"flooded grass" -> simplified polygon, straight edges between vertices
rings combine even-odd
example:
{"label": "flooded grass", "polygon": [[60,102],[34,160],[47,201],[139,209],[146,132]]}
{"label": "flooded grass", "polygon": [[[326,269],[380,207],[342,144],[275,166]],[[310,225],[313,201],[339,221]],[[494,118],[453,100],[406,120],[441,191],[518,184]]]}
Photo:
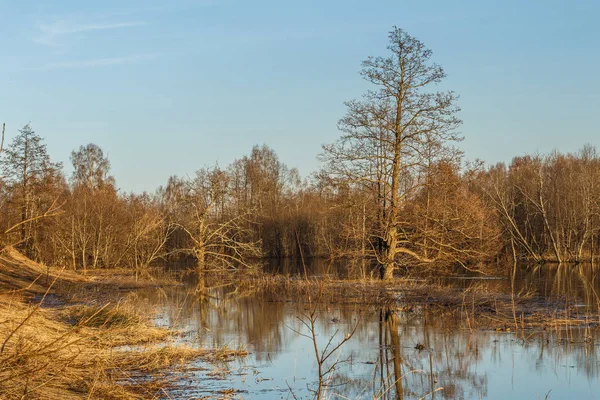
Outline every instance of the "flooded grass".
{"label": "flooded grass", "polygon": [[[586,329],[579,326],[514,330],[511,326],[497,328],[482,322],[471,329],[462,312],[452,312],[446,307],[431,307],[422,304],[407,308],[391,310],[383,306],[337,302],[320,304],[316,314],[314,330],[319,352],[330,343],[337,344],[356,328],[355,333],[330,361],[342,360],[327,384],[322,398],[395,398],[400,389],[406,399],[428,398],[429,392],[442,399],[471,399],[536,398],[536,392],[542,396],[552,389],[557,398],[574,390],[570,385],[577,385],[578,398],[585,398],[585,388],[598,388],[597,374],[599,364],[595,342],[586,340]],[[251,354],[244,361],[231,366],[236,373],[209,383],[206,372],[199,372],[190,378],[194,382],[203,382],[204,389],[186,386],[181,393],[193,397],[212,396],[223,390],[235,389],[234,398],[312,398],[318,386],[318,371],[315,359],[311,332],[303,323],[311,309],[308,301],[263,301],[258,297],[229,295],[233,292],[222,287],[208,290],[204,300],[189,296],[184,288],[176,288],[166,297],[155,297],[149,293],[147,300],[163,307],[161,313],[165,320],[177,320],[179,326],[194,332],[204,332],[201,339],[203,343],[212,345],[246,343]],[[590,333],[597,340],[598,331],[591,328]],[[397,386],[397,377],[401,377],[402,387]],[[460,300],[452,303],[462,305]]]}
{"label": "flooded grass", "polygon": [[492,329],[500,331],[543,329],[562,329],[575,326],[594,327],[600,323],[598,312],[592,307],[571,302],[568,297],[549,297],[540,295],[530,288],[523,288],[517,291],[509,291],[472,279],[467,288],[437,282],[433,279],[427,280],[397,279],[392,282],[383,282],[375,280],[343,280],[328,278],[290,279],[279,276],[264,276],[252,279],[246,279],[236,284],[238,292],[256,296],[267,301],[304,303],[321,295],[321,302],[326,305],[362,305],[366,307],[384,307],[400,312],[421,312],[425,309],[432,313],[455,314],[467,329]]}
{"label": "flooded grass", "polygon": [[[322,398],[382,399],[391,398],[530,398],[543,397],[551,390],[550,398],[561,398],[573,381],[599,390],[598,313],[593,296],[585,297],[568,285],[555,295],[542,294],[539,286],[505,279],[456,279],[450,282],[437,279],[398,279],[392,282],[344,279],[324,276],[299,278],[267,274],[206,276],[199,282],[191,276],[185,286],[164,282],[124,279],[126,290],[117,284],[118,277],[105,282],[102,274],[86,276],[51,271],[45,275],[44,267],[11,252],[0,254],[0,369],[0,398],[105,398],[109,399],[142,398],[313,398],[320,390]],[[586,398],[586,393],[577,390],[578,398]],[[535,384],[522,383],[521,375]],[[336,349],[329,357],[327,349]],[[512,380],[511,391],[505,387]]]}
{"label": "flooded grass", "polygon": [[[246,345],[251,354],[242,362],[236,364],[235,373],[213,382],[205,371],[192,374],[190,381],[203,383],[203,389],[187,386],[175,392],[186,396],[210,398],[228,390],[230,398],[315,398],[320,375],[314,349],[320,352],[330,344],[341,343],[349,333],[350,338],[330,360],[341,361],[326,380],[321,398],[468,399],[543,398],[551,390],[550,398],[561,398],[569,393],[577,393],[577,398],[593,398],[586,390],[599,390],[598,315],[594,297],[583,297],[576,280],[549,294],[546,281],[533,282],[523,278],[499,278],[401,279],[388,283],[371,280],[338,279],[332,276],[304,277],[269,275],[243,276],[239,273],[228,276],[203,276],[199,291],[197,280],[191,279],[186,287],[173,287],[164,294],[146,293],[146,301],[159,306],[160,321],[198,335],[203,346]],[[306,326],[316,301],[313,332]]]}

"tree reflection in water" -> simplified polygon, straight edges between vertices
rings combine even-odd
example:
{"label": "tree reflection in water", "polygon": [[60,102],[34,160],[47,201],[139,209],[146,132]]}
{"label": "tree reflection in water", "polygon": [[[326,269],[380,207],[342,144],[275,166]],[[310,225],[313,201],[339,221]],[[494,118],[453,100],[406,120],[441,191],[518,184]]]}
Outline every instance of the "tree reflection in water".
{"label": "tree reflection in water", "polygon": [[[316,328],[321,347],[337,332],[342,337],[360,319],[356,333],[341,351],[340,358],[350,360],[338,367],[326,398],[417,399],[466,399],[520,397],[535,398],[538,393],[542,398],[551,388],[553,399],[570,392],[574,398],[589,398],[588,390],[600,390],[598,347],[587,339],[588,334],[597,339],[596,329],[547,330],[528,335],[477,329],[470,331],[459,313],[444,312],[434,308],[412,307],[406,311],[385,307],[374,307],[357,304],[345,306],[327,303],[320,310]],[[251,368],[253,372],[242,372],[221,384],[248,392],[247,398],[279,398],[289,396],[288,383],[298,398],[312,398],[308,387],[314,387],[317,376],[311,343],[293,331],[302,328],[297,319],[307,305],[288,302],[264,302],[252,296],[240,297],[233,287],[210,288],[207,284],[203,296],[193,295],[194,290],[183,287],[150,291],[144,295],[147,302],[159,307],[159,322],[184,328],[197,343],[208,346],[245,346],[252,354],[234,368]],[[531,291],[543,296],[569,296],[569,302],[596,307],[598,302],[594,292],[600,293],[594,272],[578,266],[560,267],[531,268],[529,276],[517,270],[516,290]],[[486,281],[456,280],[455,284],[465,287],[471,285],[510,286],[509,280],[490,280]]]}

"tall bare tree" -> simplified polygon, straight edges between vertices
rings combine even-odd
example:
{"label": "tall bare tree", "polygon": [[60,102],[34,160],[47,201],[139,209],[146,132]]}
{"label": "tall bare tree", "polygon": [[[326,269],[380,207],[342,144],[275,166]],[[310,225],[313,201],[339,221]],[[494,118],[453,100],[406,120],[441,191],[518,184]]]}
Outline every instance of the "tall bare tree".
{"label": "tall bare tree", "polygon": [[432,53],[424,44],[401,29],[394,27],[389,34],[388,57],[370,57],[363,62],[362,77],[376,87],[364,95],[362,100],[354,100],[347,103],[347,114],[338,123],[343,135],[335,144],[325,145],[321,159],[326,162],[326,173],[336,181],[362,187],[372,193],[377,211],[377,227],[369,239],[384,279],[391,279],[397,266],[396,259],[399,254],[405,254],[420,262],[433,262],[414,247],[409,236],[402,233],[399,215],[403,207],[403,203],[423,185],[416,177],[416,171],[424,162],[424,153],[433,146],[440,146],[447,142],[461,139],[456,130],[461,122],[455,114],[460,110],[455,104],[457,97],[453,92],[435,91],[435,86],[447,76],[442,67],[430,61]]}

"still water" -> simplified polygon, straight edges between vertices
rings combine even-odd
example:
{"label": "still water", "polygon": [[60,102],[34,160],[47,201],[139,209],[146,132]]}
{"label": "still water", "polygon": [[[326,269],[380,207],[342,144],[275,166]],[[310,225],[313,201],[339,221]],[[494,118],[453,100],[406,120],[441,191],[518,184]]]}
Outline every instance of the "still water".
{"label": "still water", "polygon": [[[563,331],[513,332],[467,328],[462,319],[417,308],[391,313],[373,306],[325,304],[316,313],[314,334],[318,351],[322,352],[329,342],[334,346],[355,329],[354,334],[324,364],[325,370],[335,364],[331,373],[325,377],[326,386],[321,398],[366,399],[600,399],[599,362],[600,338],[595,329]],[[142,293],[143,301],[156,309],[156,324],[174,327],[184,332],[181,341],[195,346],[243,348],[251,353],[246,358],[218,365],[198,363],[169,395],[181,399],[209,398],[225,394],[232,398],[255,399],[292,399],[314,398],[319,376],[311,332],[304,323],[310,323],[311,306],[289,302],[266,302],[251,296],[242,297],[230,295],[234,288],[213,288],[200,300],[188,285]],[[517,289],[548,297],[569,297],[570,301],[591,307],[597,304],[594,292],[600,293],[596,270],[585,266],[518,268],[513,286]],[[489,285],[496,290],[510,290],[510,279],[455,279],[446,280],[446,284],[467,288],[471,285]]]}

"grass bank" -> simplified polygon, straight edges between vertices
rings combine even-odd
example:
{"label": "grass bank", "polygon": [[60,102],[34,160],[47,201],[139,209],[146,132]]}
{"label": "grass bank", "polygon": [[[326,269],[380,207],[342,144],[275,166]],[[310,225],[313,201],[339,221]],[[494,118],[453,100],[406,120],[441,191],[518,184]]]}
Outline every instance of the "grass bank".
{"label": "grass bank", "polygon": [[170,344],[176,332],[152,326],[146,315],[141,315],[128,298],[131,289],[157,283],[131,280],[124,273],[120,276],[84,276],[70,271],[49,269],[28,259],[10,247],[0,253],[0,399],[139,399],[168,398],[167,391],[171,380],[178,377],[171,372],[185,370],[193,359],[203,359],[209,361],[224,360],[245,355],[242,351],[200,349]]}

